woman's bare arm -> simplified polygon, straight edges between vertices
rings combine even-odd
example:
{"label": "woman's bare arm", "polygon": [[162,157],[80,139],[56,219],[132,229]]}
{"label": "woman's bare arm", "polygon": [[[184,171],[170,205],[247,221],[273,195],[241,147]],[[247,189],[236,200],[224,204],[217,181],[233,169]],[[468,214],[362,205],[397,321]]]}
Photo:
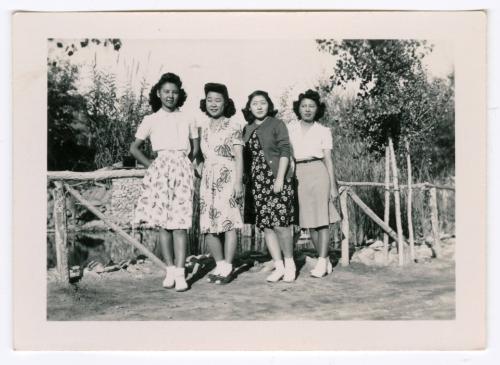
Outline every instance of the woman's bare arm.
{"label": "woman's bare arm", "polygon": [[323,149],[324,155],[324,161],[328,172],[330,183],[330,198],[333,200],[337,198],[339,194],[338,193],[338,189],[335,175],[334,171],[334,167],[332,154],[332,150],[328,149]]}
{"label": "woman's bare arm", "polygon": [[146,167],[146,168],[150,166],[151,162],[143,153],[140,148],[144,142],[144,140],[136,138],[132,143],[129,150],[132,155],[136,158],[136,160]]}

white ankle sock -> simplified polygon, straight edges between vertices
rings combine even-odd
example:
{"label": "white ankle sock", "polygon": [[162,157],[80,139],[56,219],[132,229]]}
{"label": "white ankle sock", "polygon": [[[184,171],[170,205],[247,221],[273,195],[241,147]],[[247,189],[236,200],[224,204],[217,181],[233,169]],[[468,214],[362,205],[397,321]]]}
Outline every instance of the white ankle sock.
{"label": "white ankle sock", "polygon": [[226,276],[230,274],[233,268],[233,265],[225,261],[223,261],[221,269],[219,273],[220,275],[225,277]]}
{"label": "white ankle sock", "polygon": [[175,287],[176,291],[184,291],[188,289],[188,286],[185,277],[185,268],[177,268],[176,266],[175,271]]}
{"label": "white ankle sock", "polygon": [[275,261],[274,262],[275,270],[280,271],[284,271],[284,264],[283,260],[277,260]]}
{"label": "white ankle sock", "polygon": [[293,267],[294,271],[296,266],[293,257],[289,257],[291,258],[285,258],[284,260],[284,264],[285,268],[288,268],[292,269]]}
{"label": "white ankle sock", "polygon": [[219,260],[221,261],[216,261],[216,267],[212,273],[215,275],[219,275],[223,269],[225,261],[223,260]]}
{"label": "white ankle sock", "polygon": [[166,270],[166,274],[165,278],[163,282],[163,286],[166,288],[170,288],[174,286],[175,282],[175,266],[167,266]]}

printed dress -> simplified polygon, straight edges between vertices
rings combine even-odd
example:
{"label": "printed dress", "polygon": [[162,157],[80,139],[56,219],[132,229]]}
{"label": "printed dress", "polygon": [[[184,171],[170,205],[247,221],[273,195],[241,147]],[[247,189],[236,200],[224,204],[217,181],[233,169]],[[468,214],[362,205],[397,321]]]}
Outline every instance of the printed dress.
{"label": "printed dress", "polygon": [[223,117],[217,119],[207,118],[197,124],[201,129],[201,136],[200,145],[205,159],[200,187],[200,233],[208,233],[219,234],[233,229],[242,228],[243,224],[241,215],[242,201],[234,199],[233,194],[236,175],[236,167],[234,153],[234,145],[243,145],[242,136],[242,125],[231,119]]}
{"label": "printed dress", "polygon": [[169,230],[180,229],[189,229],[192,225],[194,184],[194,169],[188,157],[190,146],[189,139],[198,137],[197,132],[189,121],[189,117],[179,111],[168,113],[161,109],[155,113],[145,117],[138,129],[135,137],[144,140],[150,138],[154,150],[158,155],[147,169],[142,182],[142,191],[136,206],[133,222],[133,226],[138,226],[150,228],[161,228]]}
{"label": "printed dress", "polygon": [[193,168],[186,154],[180,151],[159,151],[158,156],[147,170],[142,183],[142,193],[139,199],[135,212],[134,221],[135,225],[151,228],[163,228],[168,230],[179,229],[187,229],[191,228],[192,222],[192,212],[193,206],[192,201],[194,189],[194,173]]}
{"label": "printed dress", "polygon": [[255,213],[255,224],[259,229],[290,226],[294,221],[294,190],[291,178],[285,179],[281,193],[274,193],[273,189],[274,183],[274,178],[273,173],[266,160],[258,137],[255,130],[250,137],[248,143],[248,147],[251,154],[251,180],[250,184]]}

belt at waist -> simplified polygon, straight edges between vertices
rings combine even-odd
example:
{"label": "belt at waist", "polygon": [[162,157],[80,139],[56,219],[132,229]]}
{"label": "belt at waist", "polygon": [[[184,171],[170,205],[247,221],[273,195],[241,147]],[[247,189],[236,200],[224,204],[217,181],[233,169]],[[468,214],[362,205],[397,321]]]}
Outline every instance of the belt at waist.
{"label": "belt at waist", "polygon": [[187,156],[188,154],[188,152],[184,150],[159,150],[155,152],[157,152],[158,156],[171,155],[180,155]]}
{"label": "belt at waist", "polygon": [[301,164],[308,163],[316,161],[322,161],[323,159],[324,158],[319,158],[315,157],[313,158],[301,160],[296,161],[296,164]]}

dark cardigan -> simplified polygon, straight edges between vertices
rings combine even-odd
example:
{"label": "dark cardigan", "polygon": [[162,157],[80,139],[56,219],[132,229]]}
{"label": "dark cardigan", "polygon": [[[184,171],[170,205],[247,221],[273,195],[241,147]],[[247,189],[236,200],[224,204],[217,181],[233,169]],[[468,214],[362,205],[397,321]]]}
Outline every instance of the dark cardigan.
{"label": "dark cardigan", "polygon": [[[248,142],[254,130],[256,130],[257,136],[263,150],[264,156],[273,173],[274,177],[276,177],[278,172],[280,158],[283,157],[291,158],[291,146],[287,127],[281,120],[271,117],[267,117],[262,124],[258,125],[255,122],[251,124],[246,125],[243,132],[243,137],[245,144]],[[288,178],[292,176],[292,172],[289,164],[284,178]],[[246,174],[251,172],[247,169]],[[248,164],[245,165],[249,167]]]}
{"label": "dark cardigan", "polygon": [[[263,151],[266,162],[273,172],[274,177],[276,177],[279,169],[279,161],[281,157],[287,157],[291,160],[291,147],[287,127],[281,120],[271,117],[267,117],[263,123],[259,125],[255,123],[247,124],[243,131],[243,138],[245,143],[244,154],[244,171],[246,188],[244,210],[244,222],[250,224],[255,224],[255,209],[253,197],[251,193],[251,153],[246,145],[255,129]],[[292,178],[293,172],[289,162],[285,178]],[[298,208],[294,211],[298,212]]]}

